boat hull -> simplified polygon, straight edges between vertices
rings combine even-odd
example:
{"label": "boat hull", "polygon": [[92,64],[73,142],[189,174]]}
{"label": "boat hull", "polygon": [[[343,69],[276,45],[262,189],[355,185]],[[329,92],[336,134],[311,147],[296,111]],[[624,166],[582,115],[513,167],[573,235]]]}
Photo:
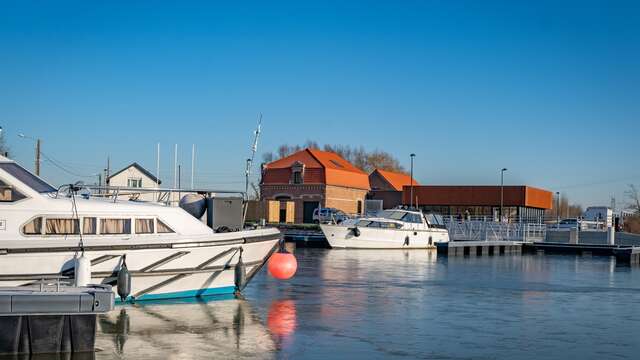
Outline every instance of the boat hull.
{"label": "boat hull", "polygon": [[357,233],[352,226],[345,226],[329,224],[324,224],[321,228],[329,244],[333,248],[338,248],[385,249],[434,249],[437,242],[449,242],[448,231],[441,229],[419,230],[388,229],[359,227]]}
{"label": "boat hull", "polygon": [[[120,244],[93,246],[89,245],[85,247],[84,256],[91,260],[91,283],[114,285],[114,293],[118,273],[124,259],[131,276],[131,291],[128,300],[154,300],[200,296],[230,294],[236,292],[235,269],[241,254],[245,270],[245,285],[262,266],[276,249],[280,238],[279,231],[263,231],[259,236],[251,237],[250,231],[230,233],[224,241],[209,241],[165,243],[152,245],[148,244],[133,244],[129,246]],[[20,286],[44,280],[49,283],[55,282],[54,277],[73,279],[75,258],[78,254],[77,249],[65,250],[65,248],[43,248],[17,249],[8,249],[5,255],[0,256],[0,286]]]}

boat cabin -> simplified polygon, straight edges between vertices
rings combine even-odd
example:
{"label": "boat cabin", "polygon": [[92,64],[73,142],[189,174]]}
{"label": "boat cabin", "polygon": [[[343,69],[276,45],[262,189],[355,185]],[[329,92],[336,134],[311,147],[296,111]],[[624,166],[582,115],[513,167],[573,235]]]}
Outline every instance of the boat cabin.
{"label": "boat cabin", "polygon": [[434,214],[423,214],[422,212],[418,211],[403,209],[391,209],[381,211],[374,217],[361,219],[355,224],[359,227],[394,229],[416,229],[445,228],[444,220],[440,215]]}

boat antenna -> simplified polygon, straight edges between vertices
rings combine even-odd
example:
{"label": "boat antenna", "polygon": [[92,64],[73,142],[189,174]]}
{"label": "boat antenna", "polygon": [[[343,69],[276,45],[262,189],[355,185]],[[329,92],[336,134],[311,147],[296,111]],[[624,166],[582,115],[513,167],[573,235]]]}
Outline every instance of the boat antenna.
{"label": "boat antenna", "polygon": [[248,198],[249,178],[251,174],[251,170],[253,161],[254,161],[257,150],[258,142],[261,131],[262,113],[259,113],[258,118],[257,126],[254,132],[254,140],[251,149],[251,157],[247,159],[246,163],[245,176],[245,205],[242,222],[243,226],[246,219],[246,215],[248,206]]}
{"label": "boat antenna", "polygon": [[245,195],[248,199],[249,176],[251,175],[251,170],[252,164],[255,158],[255,155],[257,151],[258,142],[261,131],[262,113],[259,113],[257,127],[254,133],[254,140],[251,149],[251,157],[247,159],[245,174]]}

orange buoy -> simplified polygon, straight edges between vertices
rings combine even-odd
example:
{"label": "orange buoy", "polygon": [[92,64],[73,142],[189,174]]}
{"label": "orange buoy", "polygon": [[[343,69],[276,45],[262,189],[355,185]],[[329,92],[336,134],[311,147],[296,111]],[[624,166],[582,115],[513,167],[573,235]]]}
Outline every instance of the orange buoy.
{"label": "orange buoy", "polygon": [[296,309],[295,303],[291,300],[279,300],[272,302],[268,312],[267,323],[268,328],[272,333],[281,337],[286,337],[290,335],[295,331],[297,322]]}
{"label": "orange buoy", "polygon": [[271,275],[275,278],[281,280],[285,280],[289,279],[294,276],[297,270],[297,261],[294,255],[290,253],[286,252],[278,252],[273,254],[270,258],[268,262],[268,270]]}

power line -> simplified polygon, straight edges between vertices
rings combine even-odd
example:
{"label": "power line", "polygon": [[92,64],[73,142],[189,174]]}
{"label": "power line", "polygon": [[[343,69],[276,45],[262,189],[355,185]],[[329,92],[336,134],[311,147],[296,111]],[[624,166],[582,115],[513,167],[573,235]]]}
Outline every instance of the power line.
{"label": "power line", "polygon": [[96,175],[87,175],[79,174],[66,168],[58,161],[47,155],[43,152],[41,152],[42,157],[51,164],[57,168],[69,174],[77,177],[88,178],[95,178]]}

